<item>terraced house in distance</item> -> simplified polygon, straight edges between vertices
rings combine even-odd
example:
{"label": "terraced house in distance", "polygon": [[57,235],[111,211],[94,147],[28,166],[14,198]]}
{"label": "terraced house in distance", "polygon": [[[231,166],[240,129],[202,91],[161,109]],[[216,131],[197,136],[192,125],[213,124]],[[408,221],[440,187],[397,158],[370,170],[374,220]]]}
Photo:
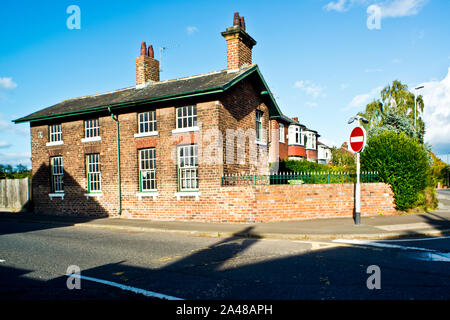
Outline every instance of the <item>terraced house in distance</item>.
{"label": "terraced house in distance", "polygon": [[257,65],[252,63],[252,49],[257,42],[247,33],[244,18],[235,13],[232,26],[221,32],[226,41],[227,69],[178,79],[161,81],[159,63],[154,56],[153,47],[143,42],[136,63],[136,85],[123,89],[66,100],[16,120],[15,123],[30,122],[31,134],[34,209],[39,213],[136,217],[166,220],[192,220],[218,222],[240,222],[255,221],[255,217],[243,208],[231,214],[227,207],[234,199],[229,190],[224,191],[220,184],[222,175],[251,173],[262,174],[269,172],[269,149],[279,141],[279,130],[272,130],[283,116]]}

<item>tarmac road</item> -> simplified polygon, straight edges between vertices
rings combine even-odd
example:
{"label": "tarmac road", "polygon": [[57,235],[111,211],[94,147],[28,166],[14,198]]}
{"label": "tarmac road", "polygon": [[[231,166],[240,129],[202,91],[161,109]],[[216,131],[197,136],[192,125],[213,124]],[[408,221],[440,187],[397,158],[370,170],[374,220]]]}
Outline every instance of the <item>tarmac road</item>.
{"label": "tarmac road", "polygon": [[[152,299],[146,296],[106,284],[81,279],[81,289],[68,290],[67,285],[67,268],[72,265],[80,266],[81,275],[143,290],[147,293],[156,293],[184,299],[345,299],[450,299],[450,279],[448,253],[450,246],[450,237],[445,236],[437,238],[369,241],[364,239],[354,243],[349,240],[304,241],[300,240],[230,238],[226,237],[201,237],[163,232],[147,232],[55,226],[50,224],[1,221],[0,226],[0,299],[106,299]],[[367,272],[368,266],[377,265],[380,271],[379,282],[381,289],[368,289],[367,280],[372,274]]]}

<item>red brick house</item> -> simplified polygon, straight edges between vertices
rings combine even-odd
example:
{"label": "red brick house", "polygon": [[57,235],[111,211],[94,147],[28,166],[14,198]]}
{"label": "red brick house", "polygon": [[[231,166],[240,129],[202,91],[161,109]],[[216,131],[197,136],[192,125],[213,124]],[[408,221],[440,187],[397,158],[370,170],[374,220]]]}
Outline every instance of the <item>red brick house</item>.
{"label": "red brick house", "polygon": [[[227,70],[160,82],[159,61],[154,58],[153,48],[142,42],[140,54],[136,59],[136,86],[104,93],[69,99],[16,120],[16,123],[29,122],[31,130],[34,211],[59,214],[148,216],[159,219],[192,219],[213,221],[218,220],[204,209],[205,203],[214,204],[223,174],[252,173],[266,173],[269,169],[268,156],[272,132],[269,123],[283,116],[257,65],[252,64],[252,49],[256,42],[246,31],[244,18],[235,13],[233,24],[222,33],[227,45]],[[239,139],[245,139],[244,144],[238,144]],[[250,158],[256,154],[257,160]]]}
{"label": "red brick house", "polygon": [[[286,185],[254,184],[231,187],[222,186],[223,177],[237,174],[252,175],[268,175],[270,163],[298,153],[292,148],[291,126],[300,124],[282,114],[257,65],[252,63],[252,49],[257,42],[246,32],[244,18],[235,13],[233,25],[221,33],[227,44],[227,69],[178,79],[160,81],[159,63],[154,57],[153,48],[142,42],[140,54],[136,59],[136,85],[118,90],[66,100],[18,119],[16,123],[30,122],[32,161],[32,194],[35,213],[93,216],[117,216],[158,220],[190,220],[210,222],[261,222],[352,215],[351,199],[354,185]],[[393,212],[392,196],[384,184],[372,184],[361,189],[367,200],[361,205],[371,214],[376,214],[380,208]],[[298,144],[303,155],[314,157],[314,148],[304,141]]]}
{"label": "red brick house", "polygon": [[308,128],[299,122],[297,116],[291,119],[283,115],[276,118],[276,122],[274,124],[274,130],[279,130],[279,160],[307,160],[317,162],[318,160],[318,137],[320,137],[317,131]]}

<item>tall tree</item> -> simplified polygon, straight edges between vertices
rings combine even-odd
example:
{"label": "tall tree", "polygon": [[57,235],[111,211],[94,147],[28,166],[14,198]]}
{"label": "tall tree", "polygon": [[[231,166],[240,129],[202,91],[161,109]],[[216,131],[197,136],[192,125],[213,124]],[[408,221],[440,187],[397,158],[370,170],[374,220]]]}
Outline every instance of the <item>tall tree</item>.
{"label": "tall tree", "polygon": [[[424,104],[422,96],[415,97],[413,93],[408,91],[408,86],[395,79],[392,84],[387,86],[380,91],[380,99],[376,99],[367,105],[364,112],[358,113],[367,118],[370,122],[365,126],[367,130],[372,130],[383,127],[395,131],[403,131],[409,136],[418,138],[423,144],[423,138],[425,131],[425,126],[423,120],[420,115],[423,112]],[[414,128],[414,117],[416,117],[416,125]],[[414,111],[417,104],[417,112]]]}

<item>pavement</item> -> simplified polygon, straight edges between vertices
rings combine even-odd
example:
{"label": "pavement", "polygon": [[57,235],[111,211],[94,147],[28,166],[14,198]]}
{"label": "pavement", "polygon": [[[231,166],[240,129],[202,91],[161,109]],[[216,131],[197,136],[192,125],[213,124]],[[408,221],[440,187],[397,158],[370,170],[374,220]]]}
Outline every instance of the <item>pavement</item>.
{"label": "pavement", "polygon": [[385,216],[378,216],[366,217],[362,215],[360,225],[355,225],[353,218],[332,218],[281,222],[234,224],[207,223],[186,221],[155,221],[139,219],[76,217],[40,215],[22,212],[17,213],[7,212],[0,212],[0,220],[51,224],[59,226],[71,226],[91,228],[99,228],[115,230],[124,230],[142,232],[169,232],[212,237],[237,237],[260,238],[291,239],[378,239],[412,238],[450,235],[450,189],[440,189],[438,192],[439,206],[436,211],[429,213],[414,213]]}

